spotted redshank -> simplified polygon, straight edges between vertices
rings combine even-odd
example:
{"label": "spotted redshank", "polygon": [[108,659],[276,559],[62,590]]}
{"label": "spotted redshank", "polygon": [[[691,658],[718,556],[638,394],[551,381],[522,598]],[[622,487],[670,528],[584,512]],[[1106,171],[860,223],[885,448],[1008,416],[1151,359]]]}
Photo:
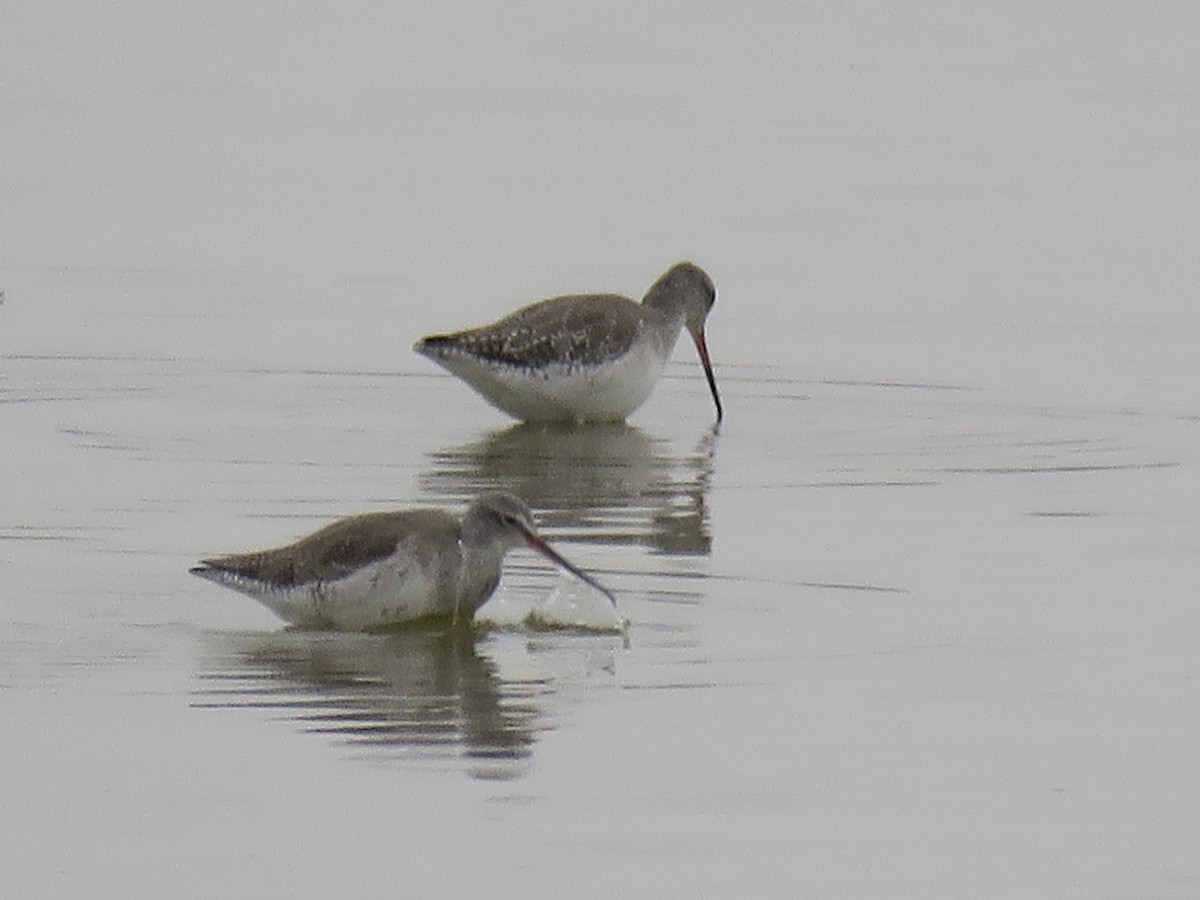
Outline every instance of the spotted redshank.
{"label": "spotted redshank", "polygon": [[533,303],[492,324],[454,333],[424,337],[413,348],[464,380],[496,408],[525,421],[620,422],[645,401],[665,366],[683,327],[687,328],[696,346],[716,408],[718,423],[724,415],[709,357],[704,326],[717,294],[709,275],[688,261],[674,265],[651,286],[641,303],[613,293],[561,296]]}
{"label": "spotted redshank", "polygon": [[274,549],[205,559],[190,572],[253,597],[293,626],[350,631],[370,631],[425,617],[443,616],[469,621],[497,588],[505,553],[523,544],[533,548],[603,594],[616,606],[616,596],[562,557],[538,535],[529,507],[513,494],[489,491],[473,499],[460,520],[441,510],[425,509],[370,513],[343,518],[291,544]]}

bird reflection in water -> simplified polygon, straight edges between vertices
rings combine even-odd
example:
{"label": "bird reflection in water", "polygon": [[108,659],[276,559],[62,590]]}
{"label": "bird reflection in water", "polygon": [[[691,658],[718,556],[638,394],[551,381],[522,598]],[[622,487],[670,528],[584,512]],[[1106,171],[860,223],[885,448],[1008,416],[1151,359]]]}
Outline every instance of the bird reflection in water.
{"label": "bird reflection in water", "polygon": [[432,495],[460,500],[500,484],[526,499],[547,526],[561,530],[556,539],[578,543],[642,545],[657,554],[707,556],[712,548],[705,500],[711,478],[717,427],[707,430],[691,452],[676,455],[666,439],[652,437],[638,427],[621,423],[580,425],[521,424],[490,433],[480,439],[431,454],[431,469],[421,477],[421,486]]}
{"label": "bird reflection in water", "polygon": [[305,731],[334,736],[375,757],[394,755],[406,760],[460,766],[465,758],[468,772],[478,778],[505,779],[519,776],[535,742],[554,684],[547,678],[504,679],[499,676],[496,663],[478,648],[490,639],[470,629],[429,626],[378,635],[293,631],[215,636],[192,706],[200,708],[251,708],[271,710],[301,724]]}

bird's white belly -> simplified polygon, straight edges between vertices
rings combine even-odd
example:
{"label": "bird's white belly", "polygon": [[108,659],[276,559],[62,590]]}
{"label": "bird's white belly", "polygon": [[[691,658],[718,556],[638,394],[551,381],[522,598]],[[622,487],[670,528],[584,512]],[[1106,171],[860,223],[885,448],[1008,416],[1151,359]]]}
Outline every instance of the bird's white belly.
{"label": "bird's white belly", "polygon": [[329,628],[348,631],[367,631],[432,615],[453,613],[452,603],[444,602],[439,584],[423,566],[397,566],[394,556],[366,566],[343,578],[284,588],[269,588],[248,592],[289,624],[305,627]]}
{"label": "bird's white belly", "polygon": [[645,401],[663,371],[667,356],[647,340],[635,344],[626,354],[598,365],[568,367],[552,364],[536,368],[523,368],[490,365],[467,356],[452,356],[438,361],[445,367],[468,383],[494,406],[515,417],[527,421],[622,421]]}

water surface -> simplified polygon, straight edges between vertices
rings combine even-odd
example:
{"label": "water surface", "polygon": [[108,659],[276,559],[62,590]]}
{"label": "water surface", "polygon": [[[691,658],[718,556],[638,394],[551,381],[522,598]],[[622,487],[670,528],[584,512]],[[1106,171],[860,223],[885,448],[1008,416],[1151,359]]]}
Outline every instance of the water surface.
{"label": "water surface", "polygon": [[[532,3],[508,13],[300,11],[229,5],[188,11],[25,9],[0,38],[4,215],[0,221],[0,557],[6,625],[0,632],[0,863],[16,896],[392,895],[1193,897],[1200,888],[1196,584],[1200,584],[1195,209],[1179,200],[1195,166],[1197,66],[1188,4],[1053,11],[1022,4],[984,14],[929,2],[901,12],[851,7],[677,16],[664,5],[568,14]],[[202,555],[279,544],[346,513],[425,504],[457,511],[478,490],[499,486],[525,496],[552,542],[619,594],[630,637],[523,628],[521,618],[565,583],[542,558],[515,552],[479,629],[362,636],[291,632],[251,600],[186,574]],[[593,288],[638,293],[677,257],[704,264],[721,289],[708,335],[728,416],[718,430],[695,353],[683,341],[651,399],[626,425],[570,429],[514,425],[407,348],[422,333],[480,323],[544,294]]]}

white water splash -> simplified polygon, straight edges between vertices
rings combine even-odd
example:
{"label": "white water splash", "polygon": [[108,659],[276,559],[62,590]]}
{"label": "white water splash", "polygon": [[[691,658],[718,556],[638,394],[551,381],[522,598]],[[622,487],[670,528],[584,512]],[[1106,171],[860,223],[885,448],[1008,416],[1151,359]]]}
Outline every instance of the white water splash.
{"label": "white water splash", "polygon": [[544,600],[533,607],[525,618],[526,624],[541,628],[564,628],[590,631],[621,632],[627,630],[628,624],[604,595],[575,578],[563,573],[554,589]]}

